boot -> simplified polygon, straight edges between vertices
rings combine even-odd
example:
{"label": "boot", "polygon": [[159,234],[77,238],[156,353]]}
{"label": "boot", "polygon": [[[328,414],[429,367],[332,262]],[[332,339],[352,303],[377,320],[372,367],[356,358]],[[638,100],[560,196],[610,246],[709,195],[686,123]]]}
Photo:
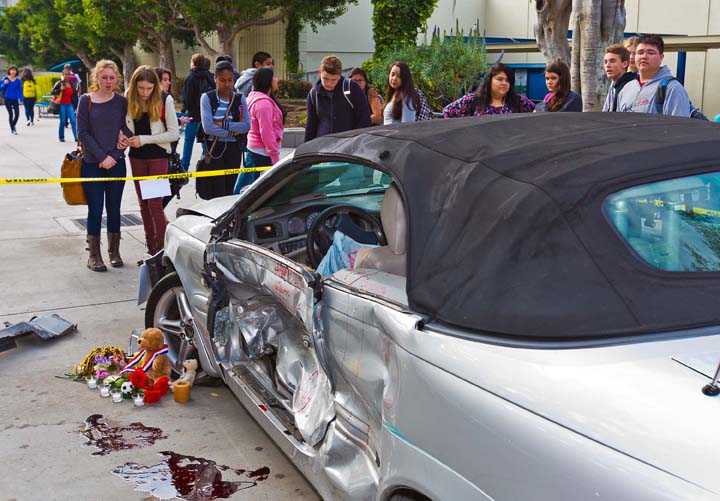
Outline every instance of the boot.
{"label": "boot", "polygon": [[89,258],[86,266],[93,271],[102,272],[107,271],[107,267],[102,260],[100,249],[100,237],[88,235],[87,239],[89,254]]}
{"label": "boot", "polygon": [[122,267],[124,264],[119,252],[119,248],[121,236],[120,232],[115,233],[107,232],[108,240],[108,250],[110,261],[111,267]]}
{"label": "boot", "polygon": [[146,251],[145,255],[141,258],[137,260],[137,265],[140,266],[144,263],[145,258],[153,255],[153,250],[155,246],[155,241],[153,237],[149,233],[145,233],[145,239]]}

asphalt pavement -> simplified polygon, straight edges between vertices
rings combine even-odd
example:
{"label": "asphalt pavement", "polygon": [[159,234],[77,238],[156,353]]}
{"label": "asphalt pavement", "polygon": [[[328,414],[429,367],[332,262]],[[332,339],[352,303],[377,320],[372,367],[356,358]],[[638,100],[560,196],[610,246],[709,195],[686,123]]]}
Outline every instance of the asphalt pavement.
{"label": "asphalt pavement", "polygon": [[[133,185],[126,183],[121,210],[129,225],[122,228],[121,253],[127,265],[99,274],[86,269],[85,231],[82,226],[87,207],[65,205],[59,184],[0,185],[0,324],[26,321],[35,316],[57,314],[78,326],[78,331],[46,342],[31,334],[18,339],[17,347],[0,353],[0,440],[4,465],[0,474],[0,500],[150,500],[168,496],[173,488],[186,499],[226,499],[218,494],[229,494],[229,500],[316,500],[319,496],[241,406],[226,386],[210,383],[193,386],[191,403],[179,404],[169,394],[157,405],[134,408],[129,401],[114,403],[80,383],[61,378],[97,345],[115,345],[126,349],[131,331],[143,327],[144,309],[136,304],[139,270],[134,263],[144,253],[144,236],[139,220],[139,210]],[[63,156],[74,144],[57,141],[58,118],[43,118],[34,126],[26,127],[22,107],[17,136],[11,135],[4,106],[0,111],[0,178],[58,177]],[[165,210],[171,221],[178,207],[197,204],[192,181]],[[215,494],[205,498],[200,491],[213,485]],[[192,481],[196,472],[203,472],[205,483]],[[65,138],[73,139],[69,129]]]}

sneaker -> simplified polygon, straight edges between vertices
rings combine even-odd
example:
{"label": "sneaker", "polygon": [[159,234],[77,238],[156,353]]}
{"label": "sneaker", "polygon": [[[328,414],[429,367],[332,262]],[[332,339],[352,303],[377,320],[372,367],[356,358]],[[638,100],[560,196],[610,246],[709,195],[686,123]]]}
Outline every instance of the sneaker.
{"label": "sneaker", "polygon": [[32,124],[31,120],[30,122],[29,120],[26,125],[27,126],[31,126]]}
{"label": "sneaker", "polygon": [[58,140],[60,141],[59,142],[63,143],[66,141],[64,140],[66,139],[62,138]]}
{"label": "sneaker", "polygon": [[17,135],[18,134],[16,130],[14,129],[12,129],[12,133],[13,135]]}

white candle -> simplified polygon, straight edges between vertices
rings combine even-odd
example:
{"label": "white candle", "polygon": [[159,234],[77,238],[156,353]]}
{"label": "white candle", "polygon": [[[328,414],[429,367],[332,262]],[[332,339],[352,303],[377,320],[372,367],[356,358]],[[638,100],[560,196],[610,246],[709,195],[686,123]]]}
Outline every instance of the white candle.
{"label": "white candle", "polygon": [[107,384],[103,383],[100,387],[100,396],[103,397],[109,397],[110,395],[110,388],[109,384]]}
{"label": "white candle", "polygon": [[122,394],[120,390],[113,390],[111,396],[112,396],[112,400],[115,404],[116,403],[122,402]]}
{"label": "white candle", "polygon": [[87,382],[87,386],[91,389],[95,389],[97,386],[97,380],[94,376],[90,376],[86,381]]}
{"label": "white candle", "polygon": [[144,405],[144,398],[143,394],[134,394],[132,398],[133,398],[133,402],[135,406],[139,407]]}

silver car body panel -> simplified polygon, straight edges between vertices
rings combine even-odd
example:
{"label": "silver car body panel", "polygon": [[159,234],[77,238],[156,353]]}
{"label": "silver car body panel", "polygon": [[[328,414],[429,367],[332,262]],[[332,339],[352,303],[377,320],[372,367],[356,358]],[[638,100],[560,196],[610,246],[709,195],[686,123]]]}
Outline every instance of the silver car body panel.
{"label": "silver car body panel", "polygon": [[[341,270],[318,285],[314,273],[269,249],[238,240],[210,244],[211,219],[233,204],[218,198],[168,225],[165,254],[180,277],[192,307],[200,359],[209,374],[222,377],[253,416],[326,499],[387,499],[397,488],[410,488],[434,499],[558,500],[567,499],[699,500],[720,499],[720,478],[716,473],[720,442],[716,429],[720,410],[720,400],[704,396],[700,389],[709,379],[689,367],[701,367],[705,373],[720,356],[720,336],[706,329],[672,339],[601,346],[557,349],[511,346],[420,328],[424,319],[408,310],[405,278],[373,270]],[[206,254],[229,285],[230,303],[216,315],[215,334],[207,333],[209,291],[200,274]],[[281,411],[293,416],[294,426],[283,419]],[[263,364],[274,353],[274,364]],[[279,408],[267,405],[274,398]]]}
{"label": "silver car body panel", "polygon": [[208,297],[210,292],[201,275],[206,244],[209,240],[212,227],[211,219],[205,216],[195,215],[185,215],[167,226],[165,240],[164,259],[168,260],[176,271],[182,283],[193,313],[193,326],[195,333],[193,342],[198,349],[198,356],[204,371],[213,377],[221,377],[219,365],[213,351],[210,337],[207,330]]}

